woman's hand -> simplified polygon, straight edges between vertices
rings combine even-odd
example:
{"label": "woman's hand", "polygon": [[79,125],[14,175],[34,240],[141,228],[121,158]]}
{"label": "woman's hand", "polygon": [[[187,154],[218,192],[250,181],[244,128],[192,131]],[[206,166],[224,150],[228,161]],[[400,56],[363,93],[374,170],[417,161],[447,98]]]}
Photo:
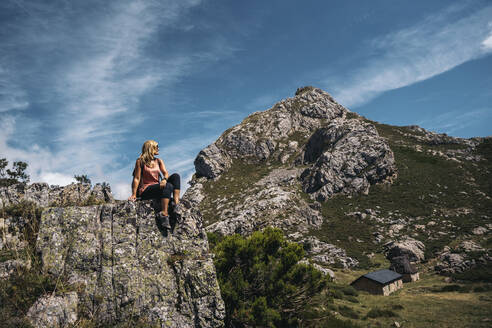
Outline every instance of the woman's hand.
{"label": "woman's hand", "polygon": [[160,181],[160,187],[161,189],[165,188],[166,184],[167,184],[167,180],[164,179]]}
{"label": "woman's hand", "polygon": [[136,201],[136,195],[132,195],[127,199],[130,201]]}

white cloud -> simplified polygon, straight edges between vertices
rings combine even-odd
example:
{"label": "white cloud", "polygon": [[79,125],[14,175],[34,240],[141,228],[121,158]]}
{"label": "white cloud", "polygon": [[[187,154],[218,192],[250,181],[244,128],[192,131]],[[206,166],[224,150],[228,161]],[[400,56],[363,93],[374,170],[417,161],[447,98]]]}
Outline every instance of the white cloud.
{"label": "white cloud", "polygon": [[122,200],[126,200],[131,194],[131,182],[125,183],[121,182],[119,183],[115,183],[111,185],[111,189],[112,193],[116,200],[117,199]]}
{"label": "white cloud", "polygon": [[491,5],[461,19],[454,18],[460,8],[449,9],[442,13],[431,16],[409,28],[400,30],[370,42],[369,49],[363,49],[368,54],[381,53],[377,57],[366,60],[362,67],[355,69],[347,78],[325,81],[326,88],[332,92],[337,101],[347,106],[356,106],[364,104],[386,91],[407,86],[445,72],[463,63],[491,53],[492,47],[488,47],[490,40],[484,38],[492,32],[489,23],[492,12],[492,6]]}
{"label": "white cloud", "polygon": [[490,35],[482,42],[482,46],[486,49],[492,49],[492,34]]}
{"label": "white cloud", "polygon": [[58,185],[63,186],[75,182],[73,176],[71,176],[59,173],[53,172],[43,172],[37,180],[39,180],[39,182],[45,182],[51,185]]}

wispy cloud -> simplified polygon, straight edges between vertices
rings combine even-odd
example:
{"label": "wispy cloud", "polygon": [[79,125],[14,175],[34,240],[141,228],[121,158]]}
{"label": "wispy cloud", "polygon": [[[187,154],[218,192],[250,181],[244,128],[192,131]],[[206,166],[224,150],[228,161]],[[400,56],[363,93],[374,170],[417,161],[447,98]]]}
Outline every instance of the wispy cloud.
{"label": "wispy cloud", "polygon": [[26,98],[25,92],[17,85],[13,76],[14,74],[4,67],[0,66],[0,112],[5,112],[13,110],[21,110],[27,108],[29,104]]}
{"label": "wispy cloud", "polygon": [[[444,113],[421,121],[416,124],[430,130],[451,135],[456,135],[457,132],[464,130],[469,127],[478,125],[484,121],[489,121],[492,117],[492,108],[482,108],[473,110],[464,113],[460,111],[453,111]],[[467,135],[463,137],[474,137],[478,135]],[[487,132],[492,134],[492,129]]]}
{"label": "wispy cloud", "polygon": [[[70,181],[73,174],[88,174],[96,181],[108,181],[117,187],[117,196],[124,197],[125,185],[129,185],[128,177],[132,164],[122,163],[120,150],[122,145],[147,117],[141,109],[140,99],[157,87],[167,89],[191,72],[193,68],[207,61],[216,61],[225,56],[230,56],[236,49],[227,45],[226,40],[214,40],[207,50],[200,49],[182,53],[168,51],[160,45],[162,53],[156,53],[152,48],[162,35],[180,25],[180,19],[191,8],[200,4],[202,0],[168,1],[141,0],[133,1],[128,0],[109,3],[95,1],[83,6],[71,2],[59,1],[40,3],[36,1],[13,1],[1,4],[0,9],[19,11],[17,21],[4,22],[0,36],[5,47],[0,50],[0,111],[11,113],[13,109],[24,109],[32,116],[42,117],[29,102],[30,91],[37,91],[36,100],[41,99],[48,108],[44,109],[45,119],[37,125],[29,126],[22,120],[23,116],[13,113],[0,118],[1,130],[0,155],[11,160],[24,160],[30,163],[30,171],[33,181],[44,181],[54,184],[65,184]],[[174,168],[191,167],[194,156],[181,149],[173,148],[174,153],[179,153],[175,162],[169,162]],[[28,145],[18,141],[30,128],[44,131],[41,135],[49,140],[36,140]],[[1,67],[14,67],[15,73],[30,83],[31,89],[23,89],[16,84],[12,74]],[[180,144],[183,148],[197,142],[189,140]],[[195,114],[203,117],[212,114],[207,111]],[[204,137],[199,143],[203,147]],[[193,152],[200,150],[192,147]]]}
{"label": "wispy cloud", "polygon": [[361,66],[350,73],[347,78],[326,80],[324,83],[328,90],[332,90],[334,97],[344,105],[356,107],[369,101],[386,91],[407,86],[445,72],[461,64],[488,54],[492,53],[491,38],[492,27],[489,22],[492,15],[492,6],[485,7],[463,18],[457,18],[463,12],[463,6],[454,6],[439,14],[430,16],[415,25],[389,34],[385,36],[371,41],[364,51],[375,56],[370,59],[363,61]]}

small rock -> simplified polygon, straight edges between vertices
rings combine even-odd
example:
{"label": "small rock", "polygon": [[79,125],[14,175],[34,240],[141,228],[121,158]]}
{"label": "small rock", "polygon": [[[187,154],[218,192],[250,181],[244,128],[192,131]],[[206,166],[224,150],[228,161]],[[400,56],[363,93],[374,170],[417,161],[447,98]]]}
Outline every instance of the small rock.
{"label": "small rock", "polygon": [[479,227],[474,228],[472,231],[473,234],[478,235],[482,235],[486,233],[487,232],[487,228],[479,226]]}
{"label": "small rock", "polygon": [[56,296],[46,295],[37,300],[30,308],[26,316],[30,323],[37,328],[52,328],[65,327],[76,322],[77,320],[77,311],[78,297],[76,292],[71,292],[61,296]]}

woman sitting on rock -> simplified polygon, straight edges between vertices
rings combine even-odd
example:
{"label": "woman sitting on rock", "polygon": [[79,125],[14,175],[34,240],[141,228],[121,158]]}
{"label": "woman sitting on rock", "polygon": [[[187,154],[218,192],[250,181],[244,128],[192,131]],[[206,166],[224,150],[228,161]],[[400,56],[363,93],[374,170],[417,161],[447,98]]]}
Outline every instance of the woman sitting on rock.
{"label": "woman sitting on rock", "polygon": [[[142,153],[136,161],[135,167],[133,172],[132,195],[127,199],[134,202],[138,195],[142,200],[153,199],[160,199],[162,211],[158,213],[157,217],[163,227],[170,229],[169,216],[168,211],[171,193],[175,204],[179,204],[180,190],[180,178],[179,174],[175,173],[169,176],[162,159],[154,157],[159,154],[159,147],[157,142],[153,140],[147,140],[142,147]],[[161,172],[164,177],[160,182],[159,180]]]}

